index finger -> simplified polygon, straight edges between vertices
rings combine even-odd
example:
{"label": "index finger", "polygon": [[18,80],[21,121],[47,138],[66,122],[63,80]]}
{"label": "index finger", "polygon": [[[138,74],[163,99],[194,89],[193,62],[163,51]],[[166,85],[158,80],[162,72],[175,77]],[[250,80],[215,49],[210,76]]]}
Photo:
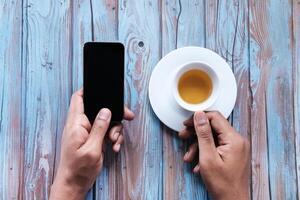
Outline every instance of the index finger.
{"label": "index finger", "polygon": [[217,135],[223,134],[226,135],[233,133],[233,128],[228,121],[220,112],[216,111],[211,111],[213,112],[207,112],[206,114],[208,118],[213,129]]}
{"label": "index finger", "polygon": [[69,111],[70,113],[74,113],[83,114],[84,112],[83,95],[83,88],[80,89],[74,93],[73,94],[71,98],[70,106]]}
{"label": "index finger", "polygon": [[183,122],[183,125],[187,127],[194,127],[194,116],[193,115],[191,116],[186,120]]}

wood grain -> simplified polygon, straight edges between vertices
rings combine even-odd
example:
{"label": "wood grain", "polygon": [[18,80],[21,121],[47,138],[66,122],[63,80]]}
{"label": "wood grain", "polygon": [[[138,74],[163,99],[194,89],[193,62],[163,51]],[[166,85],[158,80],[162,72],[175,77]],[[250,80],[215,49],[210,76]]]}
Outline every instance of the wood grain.
{"label": "wood grain", "polygon": [[292,13],[293,13],[292,27],[293,33],[292,44],[291,44],[293,48],[293,69],[294,97],[294,111],[295,135],[296,158],[297,182],[297,198],[300,199],[300,145],[300,80],[299,82],[300,76],[300,15],[299,17],[300,9],[300,0],[293,0],[293,9]]}
{"label": "wood grain", "polygon": [[251,106],[251,134],[252,156],[252,194],[254,199],[270,199],[269,176],[269,169],[267,139],[268,130],[266,124],[267,117],[265,112],[266,106],[266,101],[264,93],[267,81],[266,77],[268,73],[268,68],[266,60],[270,58],[269,45],[267,45],[268,36],[266,28],[263,24],[267,24],[267,13],[266,2],[262,2],[249,1],[249,20],[250,44],[250,76],[252,105]]}
{"label": "wood grain", "polygon": [[2,0],[0,3],[0,39],[0,114],[0,165],[0,199],[18,199],[22,198],[22,185],[23,167],[23,139],[24,135],[22,129],[22,71],[21,65],[22,61],[22,5],[20,1],[16,2]]}
{"label": "wood grain", "polygon": [[253,153],[252,160],[253,176],[253,199],[297,199],[296,186],[296,179],[295,158],[293,104],[292,79],[292,55],[291,40],[292,36],[290,22],[292,18],[291,5],[289,1],[254,1],[250,0],[250,59],[251,87],[253,98],[251,118],[252,141]]}
{"label": "wood grain", "polygon": [[[163,189],[163,199],[207,199],[207,192],[199,176],[192,173],[192,170],[196,163],[189,164],[183,162],[183,157],[190,142],[180,140],[177,136],[177,133],[164,126],[163,129]],[[191,45],[198,46],[204,46],[205,37],[204,36],[205,31],[204,28],[204,1],[200,0],[185,1],[163,0],[162,3],[162,49],[162,56],[179,47]],[[193,20],[191,20],[191,15],[193,16]]]}
{"label": "wood grain", "polygon": [[56,138],[61,134],[63,127],[69,102],[71,80],[69,43],[70,37],[70,1],[39,1],[29,0],[24,2],[23,6],[24,10],[23,15],[24,24],[23,31],[24,36],[23,49],[24,62],[22,67],[24,71],[24,84],[25,112],[23,117],[25,129],[24,154],[25,152],[24,176],[24,180],[21,187],[24,187],[24,199],[43,199],[47,197],[53,177],[55,156]]}
{"label": "wood grain", "polygon": [[248,0],[230,0],[226,1],[212,0],[208,0],[206,3],[206,47],[213,50],[223,57],[231,66],[237,81],[238,94],[235,107],[230,117],[231,123],[239,133],[248,138],[251,139],[250,130],[251,119],[250,112],[251,105],[250,82],[249,50],[248,19]]}
{"label": "wood grain", "polygon": [[71,57],[72,61],[72,92],[73,92],[84,86],[83,85],[83,47],[85,42],[92,41],[93,34],[92,30],[93,30],[92,20],[91,1],[89,0],[75,0],[71,2],[72,8],[72,19],[71,23],[72,27],[72,39],[70,42],[72,53]]}
{"label": "wood grain", "polygon": [[152,1],[130,0],[64,0],[56,1],[20,0],[14,1],[0,0],[0,162],[0,199],[46,199],[59,161],[60,141],[71,94],[83,85],[82,48],[85,41],[122,41],[126,48],[126,103],[136,112],[136,119],[130,123],[125,123],[125,142],[120,155],[113,154],[111,150],[106,151],[104,168],[86,199],[210,199],[208,194],[200,178],[191,173],[193,165],[183,163],[182,159],[188,144],[178,139],[177,134],[165,127],[153,113],[148,100],[148,83],[152,70],[160,58],[174,49],[189,45],[205,46],[215,51],[225,58],[232,67],[238,84],[238,96],[236,105],[230,120],[233,126],[242,134],[251,140],[252,150],[251,199],[300,199],[300,192],[300,80],[300,1],[257,0],[156,0]]}
{"label": "wood grain", "polygon": [[[112,148],[109,143],[106,147],[105,157],[103,169],[96,182],[94,199],[120,199],[122,192],[122,187],[121,162],[121,158],[120,154],[113,153]],[[91,1],[92,17],[92,23],[93,39],[96,41],[110,41],[114,42],[118,40],[118,1],[114,0],[96,1]]]}
{"label": "wood grain", "polygon": [[[88,41],[92,41],[93,32],[92,25],[92,21],[91,0],[71,0],[70,3],[70,9],[71,15],[69,19],[68,23],[70,23],[70,30],[71,34],[68,42],[70,50],[70,56],[69,54],[70,64],[68,67],[71,71],[71,77],[69,88],[68,97],[70,98],[72,94],[77,90],[83,87],[83,49],[84,43]],[[57,137],[57,143],[56,154],[59,155],[60,149],[60,145],[61,137]],[[86,199],[93,199],[94,194],[94,190],[92,188],[86,196]],[[58,163],[58,155],[56,158],[56,163]]]}
{"label": "wood grain", "polygon": [[125,45],[126,49],[126,60],[125,64],[126,68],[125,74],[126,86],[126,102],[136,114],[135,120],[129,124],[125,124],[125,133],[124,150],[122,153],[122,180],[123,190],[118,199],[162,199],[162,137],[160,124],[151,109],[148,98],[148,84],[152,69],[158,61],[160,57],[160,12],[159,1],[121,0],[118,5],[119,15],[118,13],[119,24],[118,28],[119,38]]}
{"label": "wood grain", "polygon": [[[163,126],[163,183],[163,199],[178,199],[182,196],[184,184],[173,184],[176,183],[181,183],[184,178],[183,167],[184,164],[182,159],[184,154],[183,149],[183,144],[177,136],[177,133]],[[176,48],[177,36],[178,17],[181,10],[180,6],[178,1],[162,1],[161,28],[162,26],[162,56],[166,55],[169,52]]]}

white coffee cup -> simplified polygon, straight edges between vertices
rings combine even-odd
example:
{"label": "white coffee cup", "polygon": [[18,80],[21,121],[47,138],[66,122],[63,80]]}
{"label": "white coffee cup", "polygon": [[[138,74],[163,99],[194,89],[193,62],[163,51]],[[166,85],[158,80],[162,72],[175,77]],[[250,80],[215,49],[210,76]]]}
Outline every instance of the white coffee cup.
{"label": "white coffee cup", "polygon": [[[217,99],[219,94],[219,78],[217,74],[213,69],[212,67],[207,64],[203,62],[195,61],[191,62],[189,62],[182,65],[181,65],[175,73],[175,77],[173,87],[173,95],[175,99],[179,106],[186,110],[193,112],[200,111],[204,111],[209,110],[210,107],[213,106]],[[191,70],[200,70],[206,73],[210,78],[212,82],[212,92],[210,96],[204,101],[198,104],[192,104],[187,102],[182,99],[178,91],[178,84],[180,79],[183,74]]]}

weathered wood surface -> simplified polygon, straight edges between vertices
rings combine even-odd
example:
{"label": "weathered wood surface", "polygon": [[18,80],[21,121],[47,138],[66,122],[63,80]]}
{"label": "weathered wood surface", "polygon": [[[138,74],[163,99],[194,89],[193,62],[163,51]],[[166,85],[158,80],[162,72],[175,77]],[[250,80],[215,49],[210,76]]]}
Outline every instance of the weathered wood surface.
{"label": "weathered wood surface", "polygon": [[70,44],[72,31],[71,30],[71,10],[69,1],[54,1],[50,0],[46,1],[33,0],[23,1],[23,49],[22,53],[23,59],[22,67],[23,89],[24,91],[21,97],[25,98],[23,106],[24,113],[22,119],[24,126],[24,149],[23,182],[20,184],[23,190],[23,199],[43,199],[49,192],[49,187],[52,182],[56,156],[60,156],[56,152],[57,142],[61,135],[69,103],[69,98],[71,94],[71,67]]}
{"label": "weathered wood surface", "polygon": [[126,47],[126,60],[125,64],[126,68],[125,74],[126,86],[126,102],[136,114],[135,120],[125,125],[125,138],[124,149],[121,160],[122,170],[120,171],[122,175],[121,183],[124,191],[113,191],[120,192],[120,199],[162,199],[162,141],[161,126],[159,122],[152,111],[148,98],[148,84],[152,70],[160,58],[160,4],[159,0],[145,1],[127,0],[120,0],[118,5],[119,13],[119,24],[118,28],[119,32],[119,39]]}
{"label": "weathered wood surface", "polygon": [[296,157],[296,161],[297,177],[298,189],[297,187],[298,194],[297,198],[300,199],[300,187],[299,183],[300,179],[300,15],[299,17],[300,9],[300,0],[293,0],[293,18],[292,22],[293,36],[293,40],[292,44],[293,50],[293,73],[294,79],[293,77],[294,85],[294,110],[293,114],[294,114],[295,129]]}
{"label": "weathered wood surface", "polygon": [[[204,24],[205,5],[203,0],[193,0],[184,2],[182,1],[168,0],[170,1],[162,1],[162,30],[162,56],[177,48],[190,45],[197,46],[204,46],[205,42],[204,34],[205,34]],[[194,175],[192,172],[194,165],[183,163],[183,157],[187,150],[189,141],[183,141],[178,138],[176,132],[172,131],[166,127],[163,127],[162,136],[163,134],[163,199],[207,199],[207,192],[202,182],[199,177]],[[190,16],[192,12],[194,16]]]}
{"label": "weathered wood surface", "polygon": [[293,67],[292,69],[293,46],[293,37],[292,24],[293,20],[292,11],[292,1],[249,1],[250,11],[250,67],[252,102],[251,114],[252,158],[254,198],[270,199],[297,199],[297,193],[296,167],[295,144],[295,123],[293,114],[294,110],[293,100],[294,96]]}
{"label": "weathered wood surface", "polygon": [[22,118],[23,104],[22,92],[24,88],[22,85],[22,74],[23,70],[21,66],[22,60],[22,6],[21,2],[12,2],[9,0],[1,0],[0,7],[0,59],[0,139],[0,175],[0,199],[20,199],[23,194],[23,177],[24,155],[24,139]]}
{"label": "weathered wood surface", "polygon": [[[92,18],[90,17],[92,16],[90,0],[70,0],[71,20],[69,21],[71,28],[71,33],[69,42],[70,48],[70,56],[71,62],[69,66],[71,69],[71,73],[72,75],[70,81],[71,88],[70,92],[72,93],[82,87],[83,83],[83,69],[82,65],[83,61],[83,46],[85,42],[93,40]],[[86,199],[93,199],[94,190],[92,188],[86,197]],[[60,138],[61,137],[57,137],[57,145],[56,152],[59,156]],[[57,159],[55,167],[57,168],[58,161]]]}
{"label": "weathered wood surface", "polygon": [[209,0],[206,4],[206,47],[215,51],[223,57],[231,66],[236,78],[238,91],[237,101],[233,112],[230,118],[232,124],[242,135],[251,139],[250,130],[250,118],[251,100],[249,88],[250,87],[249,58],[249,48],[248,43],[249,39],[248,30],[248,1],[246,0],[223,1],[215,0]]}
{"label": "weathered wood surface", "polygon": [[104,168],[95,185],[88,195],[87,199],[204,199],[210,198],[200,178],[192,174],[192,165],[183,163],[182,159],[187,147],[187,142],[179,140],[176,133],[162,125],[154,114],[149,103],[147,91],[148,82],[153,68],[161,57],[176,48],[189,45],[203,46],[214,50],[226,59],[233,69],[238,85],[238,96],[236,105],[230,120],[233,126],[251,141],[252,153],[250,190],[252,199],[300,199],[300,121],[300,0],[281,0],[157,0],[153,1],[139,0],[44,0],[0,0],[0,171],[0,199],[46,199],[59,159],[60,139],[71,94],[82,86],[82,47],[85,41],[122,41],[126,47],[126,89],[125,102],[136,114],[136,119],[130,123],[125,123],[125,143],[119,156],[107,150]]}

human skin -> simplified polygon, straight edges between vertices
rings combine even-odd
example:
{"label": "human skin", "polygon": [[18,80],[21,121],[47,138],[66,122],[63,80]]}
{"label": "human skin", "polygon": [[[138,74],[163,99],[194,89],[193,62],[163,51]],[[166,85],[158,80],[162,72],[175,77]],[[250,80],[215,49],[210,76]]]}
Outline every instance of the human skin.
{"label": "human skin", "polygon": [[[61,143],[61,149],[60,160],[56,176],[50,192],[50,199],[60,200],[61,199],[67,199],[71,200],[84,199],[85,195],[92,186],[95,181],[97,176],[102,169],[104,156],[105,142],[106,135],[112,143],[112,147],[115,152],[119,152],[123,142],[122,125],[121,123],[113,127],[109,130],[109,126],[111,118],[111,113],[109,109],[105,108],[100,110],[92,126],[84,113],[83,96],[83,90],[81,89],[73,94],[71,100],[69,111],[67,119],[62,136]],[[125,107],[124,114],[124,119],[131,120],[135,117],[132,111]]]}
{"label": "human skin", "polygon": [[[193,118],[189,119],[183,123],[187,128],[179,133],[179,137],[185,139],[193,137],[197,137],[197,142],[190,146],[183,159],[187,162],[191,162],[198,158],[198,163],[193,170],[195,174],[200,174],[208,190],[215,200],[227,200],[232,199],[247,200],[249,197],[249,172],[250,166],[249,159],[250,149],[248,140],[242,137],[219,112],[210,112],[206,113],[199,111],[194,114]],[[215,143],[213,135],[215,137],[217,142]]]}
{"label": "human skin", "polygon": [[[218,200],[237,199],[248,199],[249,161],[249,142],[239,134],[236,131],[220,113],[216,112],[196,112],[193,118],[185,121],[186,129],[180,132],[179,136],[184,139],[192,137],[197,137],[197,142],[191,145],[184,157],[185,162],[191,162],[198,157],[199,161],[193,171],[201,176],[208,190],[214,198]],[[88,190],[91,188],[97,176],[102,169],[104,156],[103,151],[105,144],[104,138],[107,134],[112,143],[114,152],[118,152],[123,141],[122,128],[121,124],[114,127],[108,132],[111,116],[111,112],[107,109],[101,109],[94,122],[93,127],[89,122],[83,111],[83,91],[81,90],[73,94],[71,102],[67,121],[64,130],[62,138],[61,158],[55,179],[50,191],[50,199],[83,199]],[[125,112],[124,119],[131,120],[135,117],[129,109],[125,108]],[[215,144],[213,134],[217,139],[217,144]]]}

